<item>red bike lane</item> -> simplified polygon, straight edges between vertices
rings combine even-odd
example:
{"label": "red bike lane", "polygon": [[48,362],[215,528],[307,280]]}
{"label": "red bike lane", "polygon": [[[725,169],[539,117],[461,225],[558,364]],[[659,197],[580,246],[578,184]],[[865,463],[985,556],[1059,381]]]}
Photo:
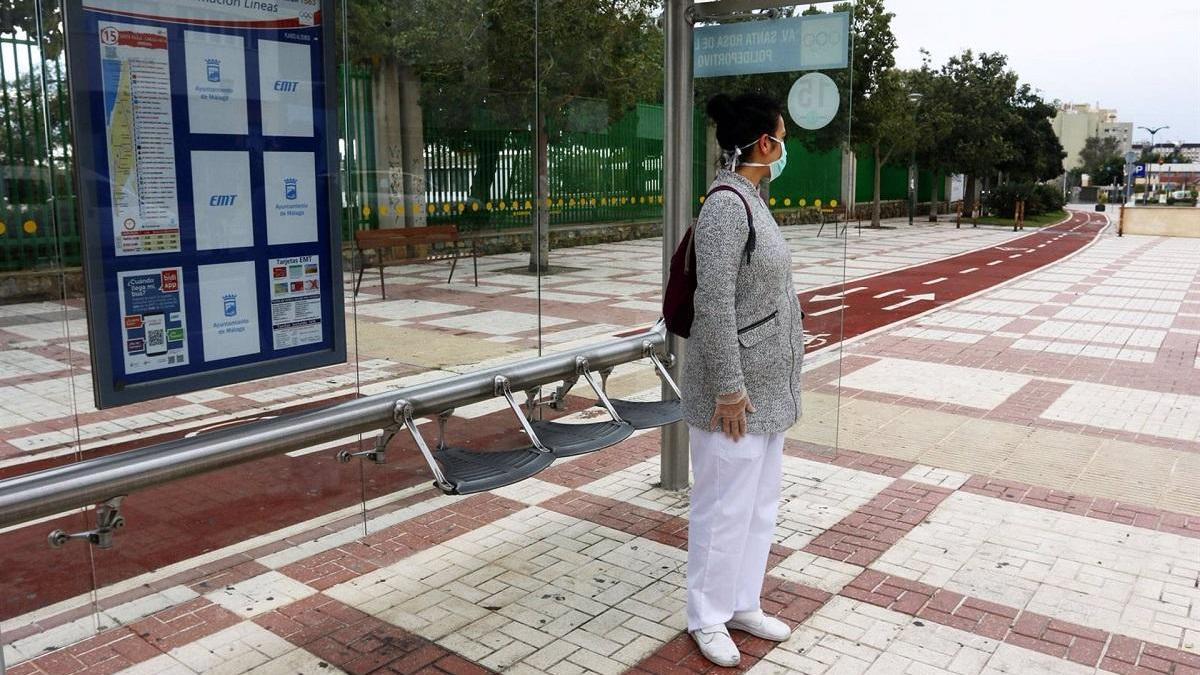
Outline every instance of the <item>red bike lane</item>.
{"label": "red bike lane", "polygon": [[807,351],[812,352],[901,321],[980,292],[1063,259],[1091,243],[1107,224],[1104,214],[1079,211],[1072,213],[1065,221],[993,246],[911,267],[802,292],[799,297],[806,315],[805,324]]}

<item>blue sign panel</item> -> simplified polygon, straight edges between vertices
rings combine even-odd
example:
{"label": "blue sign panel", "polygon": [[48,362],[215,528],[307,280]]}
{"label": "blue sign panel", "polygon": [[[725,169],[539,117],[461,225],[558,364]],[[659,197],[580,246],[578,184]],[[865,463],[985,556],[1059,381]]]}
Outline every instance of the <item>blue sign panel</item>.
{"label": "blue sign panel", "polygon": [[1134,177],[1145,177],[1146,173],[1146,164],[1140,163],[1135,165],[1134,172]]}
{"label": "blue sign panel", "polygon": [[330,24],[332,0],[279,0],[268,3],[215,3],[204,0],[76,0],[67,3],[71,97],[78,175],[89,177],[80,183],[89,330],[97,407],[103,408],[345,361],[337,160],[336,88]]}
{"label": "blue sign panel", "polygon": [[833,13],[697,27],[694,33],[694,76],[698,78],[749,74],[847,68],[848,62],[849,12]]}

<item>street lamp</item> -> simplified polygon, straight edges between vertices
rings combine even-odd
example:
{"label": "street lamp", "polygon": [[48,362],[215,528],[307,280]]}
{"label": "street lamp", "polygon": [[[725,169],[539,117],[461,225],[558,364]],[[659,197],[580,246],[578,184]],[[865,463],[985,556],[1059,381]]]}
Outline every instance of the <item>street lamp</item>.
{"label": "street lamp", "polygon": [[909,226],[913,225],[917,187],[917,176],[915,158],[916,132],[918,105],[923,97],[921,93],[913,92],[908,95],[908,99],[913,105],[913,128],[914,132],[913,141],[911,147],[909,171],[909,203],[908,216]]}
{"label": "street lamp", "polygon": [[[1159,132],[1170,127],[1167,125],[1153,128],[1144,126],[1140,126],[1137,128],[1146,130],[1151,135],[1150,152],[1153,154],[1155,150],[1154,136]],[[1146,190],[1144,193],[1144,199],[1145,203],[1149,204],[1150,176],[1150,172],[1149,167],[1147,167],[1146,174]]]}

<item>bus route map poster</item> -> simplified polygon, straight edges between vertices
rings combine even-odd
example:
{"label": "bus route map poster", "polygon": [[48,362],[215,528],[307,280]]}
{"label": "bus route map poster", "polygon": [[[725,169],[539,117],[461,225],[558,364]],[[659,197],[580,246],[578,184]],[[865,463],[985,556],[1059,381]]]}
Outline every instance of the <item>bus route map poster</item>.
{"label": "bus route map poster", "polygon": [[84,252],[89,334],[97,408],[103,408],[342,362],[346,357],[343,310],[337,176],[337,136],[331,0],[76,0],[67,2],[68,59]]}

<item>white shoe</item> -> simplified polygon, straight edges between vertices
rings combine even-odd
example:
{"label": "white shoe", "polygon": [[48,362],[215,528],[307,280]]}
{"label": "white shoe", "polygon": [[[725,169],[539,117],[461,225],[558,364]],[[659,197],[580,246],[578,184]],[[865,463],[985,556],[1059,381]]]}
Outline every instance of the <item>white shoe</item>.
{"label": "white shoe", "polygon": [[732,640],[725,625],[719,624],[689,632],[699,647],[702,654],[709,660],[715,664],[728,667],[735,666],[740,663],[740,652]]}
{"label": "white shoe", "polygon": [[725,624],[727,628],[743,631],[764,639],[779,642],[787,640],[791,634],[791,629],[782,621],[773,617],[766,616],[760,609],[746,612],[735,612],[732,618]]}

